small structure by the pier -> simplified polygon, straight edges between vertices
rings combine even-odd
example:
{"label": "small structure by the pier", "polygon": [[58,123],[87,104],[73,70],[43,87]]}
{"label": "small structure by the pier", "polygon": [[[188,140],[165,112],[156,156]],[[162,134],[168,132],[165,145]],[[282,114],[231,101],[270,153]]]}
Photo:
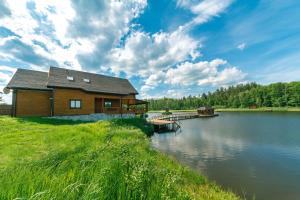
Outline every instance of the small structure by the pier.
{"label": "small structure by the pier", "polygon": [[216,115],[214,113],[214,108],[213,108],[209,106],[204,106],[197,109],[197,111],[198,115],[203,116],[212,116]]}

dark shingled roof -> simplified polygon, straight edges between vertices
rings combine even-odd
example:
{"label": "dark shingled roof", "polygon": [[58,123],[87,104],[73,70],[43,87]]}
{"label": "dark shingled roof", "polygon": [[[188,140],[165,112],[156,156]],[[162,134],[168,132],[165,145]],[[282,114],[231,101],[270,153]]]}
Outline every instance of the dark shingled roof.
{"label": "dark shingled roof", "polygon": [[23,69],[18,69],[8,84],[7,87],[13,89],[13,88],[30,89],[50,90],[52,89],[47,88],[48,74],[47,72],[43,72],[31,70]]}
{"label": "dark shingled roof", "polygon": [[[131,94],[138,94],[138,93],[128,80],[120,78],[112,77],[96,74],[78,71],[60,68],[54,67],[50,67],[49,73],[29,70],[19,69],[17,71],[9,83],[7,87],[10,88],[17,88],[40,89],[48,89],[58,87],[65,88],[69,88],[80,89],[89,92],[105,93],[126,95]],[[70,76],[75,79],[72,81],[68,80],[66,76]],[[89,79],[91,83],[84,82],[83,78],[84,79]]]}
{"label": "dark shingled roof", "polygon": [[[127,79],[124,79],[112,77],[96,74],[78,71],[60,68],[54,67],[50,67],[48,83],[48,87],[53,87],[76,88],[81,89],[90,92],[109,93],[116,94],[125,94],[123,95],[132,94],[136,94],[138,93],[135,89],[130,83]],[[70,76],[74,78],[74,82],[67,79],[67,76]],[[83,79],[89,79],[90,83],[83,82]]]}

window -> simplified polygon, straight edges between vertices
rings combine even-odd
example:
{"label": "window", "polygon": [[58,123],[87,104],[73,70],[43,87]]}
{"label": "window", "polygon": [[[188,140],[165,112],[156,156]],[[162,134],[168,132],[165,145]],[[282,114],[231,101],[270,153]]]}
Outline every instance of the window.
{"label": "window", "polygon": [[112,106],[112,102],[108,101],[104,102],[105,109],[106,108],[111,108]]}
{"label": "window", "polygon": [[87,83],[90,83],[90,79],[84,78],[83,81]]}
{"label": "window", "polygon": [[67,80],[72,81],[74,81],[74,77],[72,76],[67,76]]}
{"label": "window", "polygon": [[81,100],[70,100],[70,108],[73,109],[80,109],[81,107]]}

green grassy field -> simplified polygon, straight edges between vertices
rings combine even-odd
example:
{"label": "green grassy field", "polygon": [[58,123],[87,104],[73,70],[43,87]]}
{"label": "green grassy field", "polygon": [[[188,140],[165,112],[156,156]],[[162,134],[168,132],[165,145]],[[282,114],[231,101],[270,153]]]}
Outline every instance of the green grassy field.
{"label": "green grassy field", "polygon": [[152,127],[146,126],[144,120],[138,119],[117,120],[93,123],[78,123],[51,119],[29,118],[20,118],[0,117],[0,199],[77,199],[208,199],[239,199],[233,194],[223,190],[214,184],[208,182],[205,178],[174,160],[150,148],[149,138],[145,135],[151,132]]}

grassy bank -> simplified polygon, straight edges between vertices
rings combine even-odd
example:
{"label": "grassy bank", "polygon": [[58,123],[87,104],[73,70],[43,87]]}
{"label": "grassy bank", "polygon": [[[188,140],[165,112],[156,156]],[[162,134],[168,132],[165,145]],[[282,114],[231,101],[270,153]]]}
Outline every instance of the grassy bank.
{"label": "grassy bank", "polygon": [[49,119],[30,118],[26,119],[4,117],[0,117],[0,199],[125,199],[238,199],[234,194],[224,191],[201,176],[166,156],[150,148],[149,139],[144,135],[151,131],[151,127],[145,125],[143,120],[139,119],[118,120],[93,123],[79,123]]}

